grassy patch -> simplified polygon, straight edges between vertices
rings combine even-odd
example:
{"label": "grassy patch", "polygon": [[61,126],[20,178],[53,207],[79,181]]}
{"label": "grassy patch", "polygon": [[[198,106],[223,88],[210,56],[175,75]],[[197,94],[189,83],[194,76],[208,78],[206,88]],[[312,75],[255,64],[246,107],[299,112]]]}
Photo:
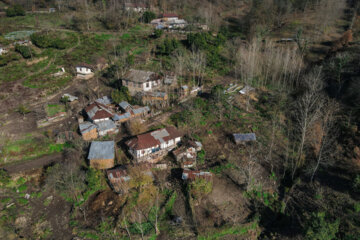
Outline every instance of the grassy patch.
{"label": "grassy patch", "polygon": [[247,234],[251,231],[252,231],[256,230],[258,226],[257,222],[255,222],[251,224],[246,226],[240,226],[224,227],[220,230],[215,232],[209,232],[204,235],[201,235],[196,239],[201,240],[207,240],[226,239],[227,236],[228,237],[232,236],[232,240],[236,236],[242,236]]}
{"label": "grassy patch", "polygon": [[66,105],[58,104],[48,104],[46,107],[46,112],[49,117],[52,117],[61,112],[65,112],[66,111],[65,106]]}
{"label": "grassy patch", "polygon": [[49,139],[45,137],[33,137],[29,136],[22,139],[13,141],[7,140],[4,143],[2,150],[0,154],[0,164],[4,164],[17,162],[23,160],[28,160],[39,157],[45,155],[63,151],[64,148],[70,146],[67,144],[56,144]]}

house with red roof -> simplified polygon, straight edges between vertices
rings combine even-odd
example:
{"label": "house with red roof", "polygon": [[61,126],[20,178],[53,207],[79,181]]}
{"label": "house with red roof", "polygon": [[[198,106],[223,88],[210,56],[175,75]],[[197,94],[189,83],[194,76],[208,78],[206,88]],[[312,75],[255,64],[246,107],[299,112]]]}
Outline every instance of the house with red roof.
{"label": "house with red roof", "polygon": [[96,101],[95,102],[89,105],[85,108],[85,111],[90,121],[97,123],[103,121],[107,121],[111,119],[114,115],[110,108],[103,104]]}
{"label": "house with red roof", "polygon": [[175,127],[168,127],[161,129],[157,130],[147,133],[139,135],[131,139],[125,143],[128,148],[130,154],[133,158],[139,162],[146,162],[155,163],[159,161],[172,150],[176,148],[181,141],[182,135]]}

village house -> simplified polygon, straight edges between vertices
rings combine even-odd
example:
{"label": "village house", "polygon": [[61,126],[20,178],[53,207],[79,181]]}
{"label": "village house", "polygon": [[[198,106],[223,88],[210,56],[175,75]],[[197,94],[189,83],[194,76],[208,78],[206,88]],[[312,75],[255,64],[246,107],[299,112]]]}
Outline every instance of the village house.
{"label": "village house", "polygon": [[150,112],[150,108],[146,106],[145,107],[133,106],[128,103],[129,102],[124,101],[118,104],[123,113],[119,113],[115,114],[113,118],[112,118],[115,122],[120,123],[126,122],[133,119],[138,118],[146,117]]}
{"label": "village house", "polygon": [[139,13],[144,12],[149,9],[148,8],[146,5],[146,4],[141,3],[125,2],[124,5],[125,10],[128,11],[133,11]]}
{"label": "village house", "polygon": [[117,127],[113,121],[111,120],[104,120],[106,121],[101,121],[96,124],[97,126],[98,133],[100,137],[105,136],[111,134],[117,134],[119,131]]}
{"label": "village house", "polygon": [[207,181],[212,181],[213,175],[211,172],[199,171],[184,169],[182,175],[182,180],[187,181],[194,181],[198,179],[205,179]]}
{"label": "village house", "polygon": [[156,29],[177,29],[175,28],[181,29],[185,28],[188,24],[187,23],[184,19],[179,19],[179,17],[177,14],[169,13],[163,13],[160,18],[155,19],[151,21],[151,24],[155,26]]}
{"label": "village house", "polygon": [[91,144],[88,157],[89,162],[90,166],[96,169],[109,169],[114,167],[115,163],[115,142],[113,141],[93,141]]}
{"label": "village house", "polygon": [[151,91],[157,88],[161,87],[162,83],[161,84],[161,79],[159,75],[153,72],[131,69],[126,74],[123,78],[122,81],[122,85],[127,87],[132,95],[133,95],[137,92],[146,91]]}
{"label": "village house", "polygon": [[91,104],[85,108],[85,111],[87,115],[89,120],[95,123],[108,120],[114,116],[114,115],[110,108],[109,108],[105,105],[95,101],[95,102]]}
{"label": "village house", "polygon": [[86,121],[79,124],[79,129],[82,136],[83,140],[88,141],[93,140],[97,138],[98,138],[98,133],[97,126],[90,122]]}
{"label": "village house", "polygon": [[173,151],[172,153],[178,163],[180,163],[182,168],[192,168],[196,166],[197,155],[197,151],[198,152],[202,150],[202,145],[200,142],[188,141],[189,142],[185,143],[181,146]]}
{"label": "village house", "polygon": [[233,141],[237,144],[244,144],[249,142],[253,142],[256,141],[256,137],[255,133],[239,134],[235,133],[231,136],[233,137]]}
{"label": "village house", "polygon": [[[107,170],[107,177],[109,181],[111,187],[116,193],[121,194],[126,194],[130,188],[129,183],[130,179],[131,181],[131,176],[129,172],[129,166],[119,166],[112,169]],[[131,167],[137,167],[141,172],[142,174],[150,176],[152,178],[154,177],[151,171],[152,165],[150,164],[139,164]]]}
{"label": "village house", "polygon": [[170,151],[176,147],[180,143],[182,135],[175,127],[169,127],[157,130],[147,133],[139,135],[133,138],[126,142],[129,152],[132,157],[139,162],[147,162],[156,163]]}
{"label": "village house", "polygon": [[93,77],[94,75],[94,67],[92,65],[84,63],[80,63],[82,64],[78,64],[76,67],[77,78],[84,79],[89,79]]}

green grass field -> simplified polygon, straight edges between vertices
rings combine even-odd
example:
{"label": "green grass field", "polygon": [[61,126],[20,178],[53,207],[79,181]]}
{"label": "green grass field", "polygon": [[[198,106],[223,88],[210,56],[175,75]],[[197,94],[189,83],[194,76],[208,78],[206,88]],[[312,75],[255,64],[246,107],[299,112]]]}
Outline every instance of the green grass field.
{"label": "green grass field", "polygon": [[65,106],[61,104],[48,104],[46,107],[46,112],[49,117],[52,117],[56,115],[57,113],[64,112],[66,111]]}
{"label": "green grass field", "polygon": [[22,139],[13,141],[9,140],[6,140],[3,145],[2,150],[0,154],[0,164],[10,164],[21,161],[29,160],[49,154],[60,152],[64,150],[64,148],[68,146],[65,144],[57,144],[52,141],[44,136],[38,137],[34,137],[30,135]]}

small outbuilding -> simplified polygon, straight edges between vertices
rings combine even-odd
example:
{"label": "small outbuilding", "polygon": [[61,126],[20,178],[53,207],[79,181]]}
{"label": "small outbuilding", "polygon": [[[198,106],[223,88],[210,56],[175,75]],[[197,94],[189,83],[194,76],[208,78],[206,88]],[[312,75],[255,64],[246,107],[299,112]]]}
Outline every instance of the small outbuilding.
{"label": "small outbuilding", "polygon": [[114,167],[115,163],[115,142],[113,141],[93,141],[91,144],[88,157],[89,162],[90,166],[96,169],[109,169]]}
{"label": "small outbuilding", "polygon": [[256,137],[255,133],[252,133],[240,134],[235,133],[231,136],[233,137],[233,141],[237,144],[244,144],[249,142],[253,142],[256,141]]}
{"label": "small outbuilding", "polygon": [[83,140],[88,141],[93,140],[97,138],[98,138],[97,126],[90,122],[86,121],[79,124],[79,129],[82,136]]}

